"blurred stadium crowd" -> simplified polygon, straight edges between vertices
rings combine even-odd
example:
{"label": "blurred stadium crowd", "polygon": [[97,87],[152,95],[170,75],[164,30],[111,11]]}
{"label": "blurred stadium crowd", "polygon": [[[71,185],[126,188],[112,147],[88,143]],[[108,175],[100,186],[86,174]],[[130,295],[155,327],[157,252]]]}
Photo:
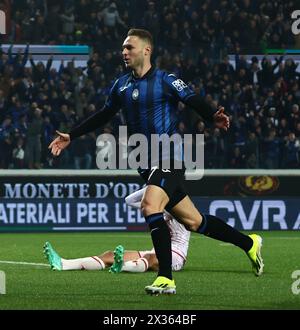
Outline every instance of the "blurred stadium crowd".
{"label": "blurred stadium crowd", "polygon": [[[78,139],[57,160],[51,157],[47,148],[57,129],[65,133],[76,123],[102,106],[114,79],[124,73],[120,48],[129,27],[147,28],[153,33],[155,44],[154,61],[157,66],[174,73],[210,102],[224,106],[232,121],[231,128],[226,134],[206,124],[191,111],[185,111],[185,106],[180,103],[177,110],[180,116],[179,130],[182,134],[192,132],[205,134],[205,168],[300,168],[300,96],[298,63],[287,57],[278,57],[275,62],[267,58],[260,60],[254,56],[248,62],[243,54],[260,54],[267,48],[293,48],[300,42],[291,32],[291,14],[295,1],[247,0],[162,0],[158,1],[134,0],[105,1],[100,0],[13,0],[0,2],[0,9],[9,13],[8,21],[9,29],[7,35],[2,38],[2,43],[17,44],[79,44],[91,46],[92,52],[86,67],[76,67],[73,61],[66,63],[62,62],[59,69],[53,68],[51,56],[46,65],[32,60],[29,50],[18,54],[0,52],[0,168],[96,168],[96,136],[103,132],[117,134],[119,124],[123,122],[121,113],[108,125],[94,133]],[[236,54],[234,61],[230,63],[228,54]]]}

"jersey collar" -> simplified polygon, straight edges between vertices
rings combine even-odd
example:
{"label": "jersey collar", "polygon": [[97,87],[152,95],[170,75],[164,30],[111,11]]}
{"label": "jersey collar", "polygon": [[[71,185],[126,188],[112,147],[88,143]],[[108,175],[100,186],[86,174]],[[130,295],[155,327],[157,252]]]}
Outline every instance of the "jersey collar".
{"label": "jersey collar", "polygon": [[152,75],[152,74],[155,70],[156,69],[154,65],[151,66],[151,67],[142,77],[138,78],[133,75],[133,71],[131,74],[131,76],[132,80],[136,80],[136,81],[144,79],[146,79]]}

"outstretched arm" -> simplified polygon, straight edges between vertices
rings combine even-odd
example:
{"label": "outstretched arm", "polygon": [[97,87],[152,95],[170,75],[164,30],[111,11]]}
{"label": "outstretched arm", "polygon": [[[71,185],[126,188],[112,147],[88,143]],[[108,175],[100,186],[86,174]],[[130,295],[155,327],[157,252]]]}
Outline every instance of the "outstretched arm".
{"label": "outstretched arm", "polygon": [[226,131],[229,129],[230,125],[230,123],[229,116],[224,113],[224,107],[219,107],[218,111],[214,114],[214,122],[216,126],[217,127]]}
{"label": "outstretched arm", "polygon": [[183,81],[172,74],[166,74],[164,77],[164,82],[166,85],[170,96],[174,96],[181,101],[190,107],[200,115],[204,119],[210,122],[214,122],[217,127],[226,130],[229,128],[229,118],[224,112],[224,107],[219,107],[217,111],[213,107],[208,104],[204,98],[197,94],[191,89]]}
{"label": "outstretched arm", "polygon": [[81,123],[77,126],[73,128],[69,134],[65,134],[57,131],[58,137],[48,146],[54,156],[59,156],[62,150],[66,148],[70,143],[74,139],[78,137],[93,131],[98,128],[104,125],[112,119],[115,114],[119,111],[120,105],[118,97],[116,92],[117,88],[117,81],[116,81],[110,92],[110,94],[103,108],[96,112]]}
{"label": "outstretched arm", "polygon": [[217,127],[226,131],[227,131],[230,125],[229,117],[224,113],[224,107],[219,107],[217,111],[214,110],[201,96],[197,95],[191,95],[185,102],[185,104],[191,107],[204,119],[211,122],[214,122],[216,126]]}
{"label": "outstretched arm", "polygon": [[59,156],[62,150],[66,148],[70,143],[71,142],[69,134],[65,134],[58,131],[55,132],[59,135],[57,136],[51,143],[48,148],[49,149],[51,149],[51,153],[55,156]]}
{"label": "outstretched arm", "polygon": [[51,153],[55,156],[59,156],[62,151],[69,145],[72,140],[78,137],[88,133],[100,127],[105,124],[113,117],[116,112],[111,109],[105,107],[101,110],[89,117],[75,128],[73,128],[69,134],[62,133],[58,131],[55,132],[59,135],[51,143],[48,148],[51,149]]}
{"label": "outstretched arm", "polygon": [[93,131],[109,122],[114,116],[117,113],[118,109],[111,109],[104,106],[102,109],[96,112],[81,123],[77,126],[72,129],[70,133],[70,137],[71,141],[78,137]]}

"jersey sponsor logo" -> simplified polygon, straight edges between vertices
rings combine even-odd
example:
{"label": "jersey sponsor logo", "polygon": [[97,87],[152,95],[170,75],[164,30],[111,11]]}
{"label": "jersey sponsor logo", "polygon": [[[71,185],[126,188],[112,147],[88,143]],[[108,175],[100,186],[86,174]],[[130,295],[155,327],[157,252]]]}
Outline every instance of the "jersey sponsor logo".
{"label": "jersey sponsor logo", "polygon": [[132,93],[132,98],[133,100],[137,100],[139,96],[139,90],[138,89],[134,89]]}
{"label": "jersey sponsor logo", "polygon": [[179,93],[180,92],[185,88],[188,86],[180,79],[178,79],[174,81],[173,80],[172,84],[176,89]]}

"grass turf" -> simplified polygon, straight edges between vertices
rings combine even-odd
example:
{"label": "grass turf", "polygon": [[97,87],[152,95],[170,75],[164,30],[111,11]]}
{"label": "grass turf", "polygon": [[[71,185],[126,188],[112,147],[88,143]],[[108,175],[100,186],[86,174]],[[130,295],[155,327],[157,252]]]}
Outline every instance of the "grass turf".
{"label": "grass turf", "polygon": [[300,268],[300,237],[298,232],[261,232],[264,242],[262,253],[265,265],[265,273],[257,279],[252,272],[250,262],[244,252],[235,247],[195,234],[191,238],[188,260],[183,271],[174,273],[177,287],[177,294],[173,296],[149,296],[144,293],[144,287],[155,279],[156,274],[152,272],[133,274],[124,273],[111,275],[108,271],[76,271],[56,272],[47,267],[39,266],[1,263],[1,261],[9,261],[37,263],[47,263],[42,253],[42,248],[45,241],[50,241],[55,249],[65,258],[73,258],[97,255],[107,250],[112,250],[119,244],[123,244],[126,249],[151,249],[151,241],[149,233],[66,233],[0,234],[0,269],[6,273],[6,295],[0,295],[0,310],[19,309],[36,310],[47,309],[51,310],[68,309],[115,310],[196,310],[291,309],[300,309],[300,295],[292,294],[291,285],[296,280],[291,277],[292,272]]}

